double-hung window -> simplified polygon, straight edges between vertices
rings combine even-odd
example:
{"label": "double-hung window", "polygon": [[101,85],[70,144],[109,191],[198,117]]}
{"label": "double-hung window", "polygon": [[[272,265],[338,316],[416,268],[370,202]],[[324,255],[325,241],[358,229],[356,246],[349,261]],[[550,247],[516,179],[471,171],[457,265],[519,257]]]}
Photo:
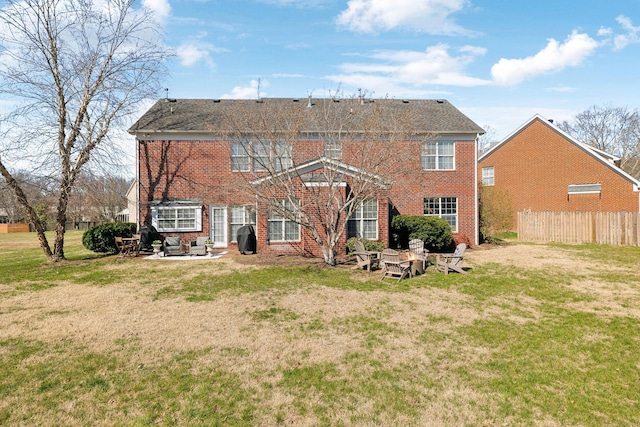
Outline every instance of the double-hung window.
{"label": "double-hung window", "polygon": [[455,142],[451,141],[431,141],[429,142],[423,142],[421,148],[421,161],[422,169],[427,170],[455,170]]}
{"label": "double-hung window", "polygon": [[482,184],[485,186],[494,186],[494,168],[493,166],[491,167],[483,167],[482,170]]}
{"label": "double-hung window", "polygon": [[231,142],[231,165],[232,171],[250,171],[250,149],[248,144],[244,142]]}
{"label": "double-hung window", "polygon": [[255,139],[248,141],[231,141],[231,167],[232,171],[254,171],[258,172],[270,170],[282,170],[292,167],[293,163],[290,145],[283,141],[279,141],[275,142]]}
{"label": "double-hung window", "polygon": [[347,237],[358,237],[373,240],[378,240],[378,201],[374,199],[370,200],[367,200],[359,207],[353,213],[347,224]]}
{"label": "double-hung window", "polygon": [[[271,241],[296,241],[300,240],[300,225],[291,219],[293,215],[296,215],[297,205],[288,200],[281,200],[282,211],[270,210],[268,218],[268,239]],[[286,211],[287,215],[283,215]]]}
{"label": "double-hung window", "polygon": [[202,215],[202,210],[201,206],[157,206],[152,209],[152,223],[158,232],[177,232],[202,231],[202,225],[201,221]]}
{"label": "double-hung window", "polygon": [[436,216],[445,219],[449,224],[453,232],[457,232],[458,215],[457,202],[457,198],[453,197],[437,197],[433,198],[424,198],[424,216]]}
{"label": "double-hung window", "polygon": [[282,141],[273,144],[273,154],[274,162],[273,162],[275,170],[282,170],[287,169],[292,167],[293,163],[290,150],[288,144]]}
{"label": "double-hung window", "polygon": [[238,229],[246,225],[256,225],[256,212],[254,207],[250,206],[232,206],[230,209],[230,239],[233,243],[237,241],[237,237]]}
{"label": "double-hung window", "polygon": [[324,141],[324,156],[330,159],[334,159],[339,160],[342,158],[342,141],[338,139],[328,139]]}

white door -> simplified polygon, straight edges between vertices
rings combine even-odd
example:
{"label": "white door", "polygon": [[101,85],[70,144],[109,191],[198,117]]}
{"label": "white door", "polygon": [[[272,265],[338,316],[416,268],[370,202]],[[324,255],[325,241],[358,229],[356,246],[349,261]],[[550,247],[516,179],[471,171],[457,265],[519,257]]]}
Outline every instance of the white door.
{"label": "white door", "polygon": [[227,228],[227,207],[211,207],[210,218],[210,232],[211,236],[210,237],[213,242],[215,247],[227,247]]}

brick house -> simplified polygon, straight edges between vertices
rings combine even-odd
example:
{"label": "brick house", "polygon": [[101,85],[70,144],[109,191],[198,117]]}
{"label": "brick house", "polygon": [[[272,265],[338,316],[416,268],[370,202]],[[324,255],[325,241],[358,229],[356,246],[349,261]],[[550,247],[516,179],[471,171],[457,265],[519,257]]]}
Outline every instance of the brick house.
{"label": "brick house", "polygon": [[[313,198],[324,198],[326,206],[333,197],[348,200],[356,187],[367,188],[371,196],[357,206],[345,225],[346,231],[336,246],[336,253],[344,253],[347,237],[358,236],[390,244],[390,219],[397,214],[434,215],[446,218],[454,232],[466,235],[472,244],[477,243],[477,136],[485,131],[445,100],[416,100],[304,99],[268,98],[257,100],[165,99],[155,103],[128,131],[136,137],[139,225],[151,222],[161,234],[181,236],[186,242],[198,236],[208,236],[221,248],[237,249],[236,234],[239,227],[249,224],[255,225],[259,253],[303,253],[320,255],[318,246],[304,227],[273,211],[274,201],[294,210]],[[286,197],[284,186],[294,186],[295,197]]]}
{"label": "brick house", "polygon": [[484,186],[507,191],[514,213],[513,227],[515,231],[517,212],[525,210],[559,212],[640,212],[640,182],[616,166],[616,157],[578,141],[541,116],[536,115],[481,156],[478,163],[478,176]]}

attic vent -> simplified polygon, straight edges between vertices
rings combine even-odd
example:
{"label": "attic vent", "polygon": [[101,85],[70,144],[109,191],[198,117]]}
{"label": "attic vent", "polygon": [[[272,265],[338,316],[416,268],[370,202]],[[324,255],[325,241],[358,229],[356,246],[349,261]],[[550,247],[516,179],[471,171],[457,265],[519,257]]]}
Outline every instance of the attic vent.
{"label": "attic vent", "polygon": [[214,102],[215,103],[219,103],[222,101],[219,99],[214,99],[213,103]]}
{"label": "attic vent", "polygon": [[407,104],[410,102],[408,101],[410,100],[404,99],[403,98],[402,103]]}
{"label": "attic vent", "polygon": [[572,185],[568,185],[568,195],[575,194],[601,194],[601,184],[574,184]]}
{"label": "attic vent", "polygon": [[340,99],[335,99],[334,97],[333,102],[338,103],[340,102]]}
{"label": "attic vent", "polygon": [[295,103],[299,102],[299,99],[293,99],[292,101]]}
{"label": "attic vent", "polygon": [[443,104],[444,102],[444,100],[440,99],[439,99],[435,101],[439,104]]}

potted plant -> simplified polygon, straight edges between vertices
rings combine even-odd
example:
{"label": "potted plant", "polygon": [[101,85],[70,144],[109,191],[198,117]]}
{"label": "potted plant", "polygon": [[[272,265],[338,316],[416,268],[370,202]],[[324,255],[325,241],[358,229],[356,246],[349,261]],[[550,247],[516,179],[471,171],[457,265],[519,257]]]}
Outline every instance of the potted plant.
{"label": "potted plant", "polygon": [[153,249],[154,256],[158,257],[162,246],[162,242],[159,240],[154,240],[151,245]]}
{"label": "potted plant", "polygon": [[206,251],[210,257],[211,255],[212,257],[214,250],[214,243],[211,239],[207,239],[205,242]]}

